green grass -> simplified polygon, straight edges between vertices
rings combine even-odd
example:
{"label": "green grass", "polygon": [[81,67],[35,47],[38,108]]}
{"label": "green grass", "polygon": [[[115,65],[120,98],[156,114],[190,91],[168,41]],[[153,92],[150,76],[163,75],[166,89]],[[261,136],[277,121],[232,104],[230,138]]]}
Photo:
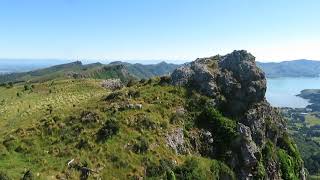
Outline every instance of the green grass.
{"label": "green grass", "polygon": [[[170,118],[176,107],[185,105],[185,90],[175,87],[167,86],[161,87],[155,84],[146,86],[140,85],[133,87],[136,91],[141,91],[140,97],[130,99],[125,95],[126,100],[120,99],[116,101],[101,101],[110,92],[100,87],[100,82],[95,80],[60,80],[55,82],[34,83],[32,90],[24,91],[24,84],[16,85],[12,88],[0,87],[0,100],[4,100],[0,108],[1,115],[0,120],[1,136],[0,140],[6,143],[0,147],[0,169],[5,169],[8,175],[15,179],[20,178],[25,170],[30,169],[37,178],[44,179],[61,174],[66,171],[77,178],[79,173],[73,170],[67,170],[66,163],[70,160],[75,158],[80,163],[84,161],[88,162],[90,167],[103,169],[98,174],[105,179],[131,176],[144,176],[144,168],[142,164],[148,156],[153,162],[163,158],[174,158],[177,162],[181,162],[183,158],[175,155],[166,145],[164,137],[166,130],[161,127],[167,128]],[[108,139],[106,143],[96,143],[96,134],[104,121],[111,117],[115,119],[120,123],[120,130],[118,134]],[[87,125],[78,121],[81,112],[85,110],[98,113],[100,123]],[[144,154],[134,153],[131,149],[140,137],[145,137],[149,143],[148,151]],[[138,120],[139,116],[147,116],[157,129],[142,129]],[[124,111],[114,110],[118,106],[124,106],[130,103],[143,105],[143,109],[128,109]],[[81,149],[75,148],[81,139],[89,143],[88,147]],[[73,130],[77,127],[84,128],[82,132],[78,134]],[[71,116],[75,116],[77,120],[68,125]],[[127,94],[130,89],[126,88],[120,91]],[[53,109],[50,115],[50,105]],[[59,120],[52,120],[56,116]]]}
{"label": "green grass", "polygon": [[[57,116],[63,119],[64,118],[76,112],[77,113],[82,109],[87,107],[91,102],[95,102],[108,92],[106,90],[100,87],[100,82],[95,80],[65,80],[59,81],[33,84],[32,91],[24,91],[23,84],[20,85],[16,85],[12,88],[0,87],[0,101],[2,101],[0,108],[1,117],[0,115],[1,141],[9,137],[13,137],[18,140],[15,143],[22,145],[20,139],[32,141],[31,145],[25,145],[33,153],[18,153],[13,150],[7,151],[4,146],[0,146],[1,150],[0,163],[0,169],[7,169],[8,173],[14,178],[18,178],[25,169],[29,169],[34,170],[35,173],[39,173],[43,171],[47,172],[56,172],[56,168],[61,169],[62,164],[64,164],[68,158],[56,158],[51,156],[46,153],[50,148],[47,147],[46,140],[42,140],[41,137],[37,137],[38,129],[38,125],[42,119]],[[52,106],[52,114],[48,110],[48,106]],[[16,144],[12,146],[16,148]],[[48,165],[52,162],[52,166]],[[53,170],[49,170],[51,166]],[[19,98],[16,94],[19,93]],[[19,133],[15,130],[20,130]]]}
{"label": "green grass", "polygon": [[309,127],[316,125],[320,125],[320,119],[310,114],[309,114],[305,116],[305,122],[308,128]]}
{"label": "green grass", "polygon": [[[8,89],[4,87],[0,87],[0,101],[4,102],[0,106],[0,129],[13,129],[26,126],[31,125],[43,117],[49,114],[48,108],[52,107],[52,112],[51,116],[59,115],[63,118],[74,110],[85,107],[87,102],[100,98],[107,91],[100,87],[99,82],[94,80],[66,80],[54,82],[38,83],[34,84],[32,91],[24,91],[23,85],[18,85]],[[17,93],[21,94],[18,98]],[[0,134],[3,134],[3,130]]]}
{"label": "green grass", "polygon": [[[232,139],[237,136],[235,129],[237,123],[233,120],[225,117],[213,108],[205,114],[204,107],[208,98],[184,88],[167,85],[159,85],[161,79],[157,78],[147,82],[134,84],[130,87],[126,87],[112,92],[102,88],[98,80],[59,80],[52,82],[30,84],[31,89],[26,91],[23,84],[15,85],[11,88],[0,87],[0,102],[5,99],[0,107],[0,129],[0,170],[4,170],[7,175],[14,179],[19,179],[26,170],[31,170],[36,179],[53,179],[59,177],[75,179],[79,178],[80,172],[74,168],[67,168],[67,162],[74,158],[74,163],[80,166],[86,165],[97,172],[90,175],[91,179],[99,178],[104,179],[135,179],[142,177],[149,179],[164,179],[169,176],[182,179],[185,175],[190,179],[205,177],[213,179],[220,176],[234,178],[234,172],[224,163],[222,158],[218,160],[201,157],[192,150],[189,139],[198,130],[197,120],[199,120],[200,114],[208,116],[209,124],[220,128],[213,134],[221,139],[220,145],[222,149],[228,150]],[[185,145],[191,153],[178,154],[166,144],[166,135],[177,128],[183,128],[185,139]],[[290,160],[295,163],[295,150],[290,143],[287,149],[280,152],[283,157],[292,156]],[[177,110],[183,108],[186,112],[179,116]],[[287,164],[283,169],[287,168],[290,174],[293,167]],[[143,108],[134,108],[138,103]],[[264,169],[261,161],[259,168]],[[173,117],[179,120],[173,122]],[[111,131],[110,126],[117,131]],[[104,139],[100,142],[101,134]],[[135,94],[134,98],[128,94]],[[258,174],[263,177],[265,173]]]}

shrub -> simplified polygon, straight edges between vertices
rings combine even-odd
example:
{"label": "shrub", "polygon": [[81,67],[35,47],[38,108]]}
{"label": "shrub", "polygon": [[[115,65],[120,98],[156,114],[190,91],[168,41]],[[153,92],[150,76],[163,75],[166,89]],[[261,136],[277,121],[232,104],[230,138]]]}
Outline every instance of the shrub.
{"label": "shrub", "polygon": [[141,137],[138,138],[136,143],[133,146],[133,151],[136,153],[142,154],[148,151],[149,147],[149,142],[146,138],[141,136]]}
{"label": "shrub", "polygon": [[204,108],[206,109],[202,112],[198,118],[197,123],[199,127],[206,128],[210,130],[215,138],[215,145],[220,148],[218,148],[218,152],[217,152],[219,156],[222,155],[222,156],[231,148],[231,144],[233,141],[237,136],[238,135],[236,129],[236,123],[235,121],[230,119],[223,116],[217,111],[213,108]]}
{"label": "shrub", "polygon": [[[159,164],[156,163],[152,161],[148,160],[147,159],[146,175],[149,177],[156,177],[163,176],[172,177],[172,170],[174,167],[173,163],[170,161],[165,159],[161,159]],[[173,175],[174,177],[174,172]]]}
{"label": "shrub", "polygon": [[296,164],[294,159],[286,153],[286,151],[282,149],[279,149],[277,154],[278,154],[279,161],[280,163],[280,167],[282,174],[282,178],[285,179],[298,180],[299,175],[299,171],[297,171],[295,170],[295,166]]}
{"label": "shrub", "polygon": [[12,88],[13,86],[13,82],[9,82],[8,84],[7,82],[6,88]]}
{"label": "shrub", "polygon": [[267,162],[271,160],[275,160],[276,158],[276,152],[274,144],[270,141],[267,141],[267,142],[263,150],[262,149],[263,161],[266,162]]}
{"label": "shrub", "polygon": [[131,87],[137,84],[138,83],[135,79],[131,78],[131,80],[130,78],[127,84],[127,87]]}
{"label": "shrub", "polygon": [[193,158],[186,160],[183,165],[180,166],[175,168],[174,172],[177,179],[190,180],[198,180],[207,179],[206,174],[204,171],[204,169],[201,169],[197,160]]}
{"label": "shrub", "polygon": [[104,142],[110,138],[115,135],[119,132],[120,126],[118,122],[114,119],[109,119],[111,120],[107,120],[103,127],[100,129],[99,130],[97,134],[97,141],[100,142]]}
{"label": "shrub", "polygon": [[27,172],[25,172],[22,178],[22,180],[33,180],[34,178],[32,173],[29,169]]}
{"label": "shrub", "polygon": [[171,77],[169,76],[162,76],[161,78],[160,76],[160,80],[159,84],[162,85],[168,85],[171,81]]}
{"label": "shrub", "polygon": [[0,180],[10,180],[9,176],[4,172],[2,171],[0,171]]}
{"label": "shrub", "polygon": [[99,123],[100,119],[99,114],[95,112],[87,111],[83,111],[81,114],[80,120],[82,124],[91,125],[95,125],[93,124]]}
{"label": "shrub", "polygon": [[124,94],[120,91],[115,92],[111,93],[104,98],[105,101],[114,100],[118,99]]}
{"label": "shrub", "polygon": [[146,176],[149,177],[157,177],[163,175],[165,171],[164,170],[160,165],[158,165],[154,162],[149,162],[147,163],[146,172]]}
{"label": "shrub", "polygon": [[129,166],[128,162],[127,162],[123,159],[114,154],[111,154],[108,158],[116,168],[127,168]]}
{"label": "shrub", "polygon": [[139,81],[139,83],[144,84],[147,80],[143,78]]}
{"label": "shrub", "polygon": [[128,93],[128,97],[129,96],[133,98],[139,98],[140,96],[140,92],[138,91],[132,90],[130,89]]}
{"label": "shrub", "polygon": [[300,159],[301,160],[300,154],[295,143],[290,138],[286,132],[282,137],[278,139],[278,142],[277,142],[280,147],[288,152],[289,155],[297,159]]}
{"label": "shrub", "polygon": [[85,139],[82,139],[77,143],[76,148],[79,149],[90,149],[92,147],[89,141]]}
{"label": "shrub", "polygon": [[3,142],[2,142],[4,146],[5,146],[8,151],[11,151],[16,149],[18,145],[18,140],[13,136],[9,136],[5,137]]}
{"label": "shrub", "polygon": [[132,125],[135,129],[139,131],[146,130],[153,130],[157,129],[159,125],[157,124],[159,123],[154,122],[154,121],[151,117],[144,114],[138,114],[135,121]]}
{"label": "shrub", "polygon": [[31,87],[30,84],[25,84],[24,87],[24,91],[27,91],[32,89],[32,85]]}
{"label": "shrub", "polygon": [[258,163],[257,170],[257,174],[255,175],[256,179],[265,179],[266,175],[266,171],[264,166],[262,162],[261,161]]}
{"label": "shrub", "polygon": [[174,172],[176,179],[187,180],[193,180],[212,179],[231,179],[229,180],[235,179],[235,176],[232,170],[227,166],[219,161],[193,157],[188,159],[182,165],[175,168]]}
{"label": "shrub", "polygon": [[154,81],[151,77],[147,82],[147,84],[152,84]]}

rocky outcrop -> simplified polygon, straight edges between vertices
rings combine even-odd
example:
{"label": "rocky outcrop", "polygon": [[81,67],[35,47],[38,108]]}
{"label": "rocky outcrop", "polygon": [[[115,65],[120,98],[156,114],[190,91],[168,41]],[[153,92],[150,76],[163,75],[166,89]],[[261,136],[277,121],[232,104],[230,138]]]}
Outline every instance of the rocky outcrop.
{"label": "rocky outcrop", "polygon": [[101,85],[102,87],[113,90],[119,89],[123,87],[123,85],[120,79],[108,79],[103,81],[102,80]]}
{"label": "rocky outcrop", "polygon": [[[266,85],[266,79],[263,71],[256,66],[255,57],[246,51],[242,50],[233,52],[224,56],[215,56],[207,58],[200,58],[189,64],[179,68],[174,71],[171,76],[171,83],[174,85],[185,86],[191,89],[196,90],[202,94],[208,96],[212,99],[210,104],[215,108],[220,110],[226,116],[237,121],[237,131],[239,138],[234,140],[233,145],[234,146],[229,164],[236,172],[239,179],[255,179],[262,176],[267,179],[282,179],[281,174],[285,174],[280,169],[281,164],[277,158],[265,158],[262,150],[266,149],[266,143],[269,142],[277,147],[272,152],[276,154],[278,148],[286,149],[285,147],[278,145],[278,139],[283,139],[287,133],[284,121],[277,109],[271,107],[265,99]],[[304,180],[305,174],[297,172],[297,177]],[[300,164],[295,167],[299,169],[303,173],[304,167]],[[289,149],[286,153],[290,154]],[[265,176],[262,172],[266,172]],[[297,162],[301,160],[297,159]]]}
{"label": "rocky outcrop", "polygon": [[266,92],[266,81],[264,73],[255,65],[255,57],[245,51],[234,51],[234,52],[225,56],[216,56],[208,58],[200,58],[193,62],[188,66],[181,67],[174,71],[171,76],[173,85],[187,85],[198,90],[204,94],[215,98],[222,103],[225,109],[229,109],[228,112],[231,115],[237,116],[245,111],[252,104],[263,100]]}
{"label": "rocky outcrop", "polygon": [[174,129],[171,133],[167,134],[166,138],[167,144],[170,148],[174,150],[177,154],[183,154],[187,153],[187,149],[185,147],[185,141],[184,137],[183,130],[182,128],[176,128],[178,129]]}

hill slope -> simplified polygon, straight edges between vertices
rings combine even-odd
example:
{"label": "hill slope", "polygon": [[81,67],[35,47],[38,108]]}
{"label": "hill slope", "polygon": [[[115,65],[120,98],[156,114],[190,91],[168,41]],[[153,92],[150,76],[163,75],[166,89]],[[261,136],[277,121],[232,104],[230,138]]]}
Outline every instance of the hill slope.
{"label": "hill slope", "polygon": [[32,176],[41,179],[64,179],[68,178],[93,179],[97,178],[108,179],[244,179],[304,179],[305,175],[302,161],[295,145],[285,130],[285,124],[278,111],[270,106],[265,100],[266,80],[262,71],[255,66],[254,57],[245,51],[236,51],[225,56],[217,56],[199,59],[187,66],[176,69],[170,77],[156,78],[144,81],[113,91],[101,88],[99,82],[87,79],[65,80],[41,83],[35,83],[29,88],[17,85],[10,88],[0,87],[4,100],[0,107],[0,112],[6,116],[0,116],[1,128],[0,161],[1,177],[7,176],[17,179],[23,176],[28,177]]}
{"label": "hill slope", "polygon": [[138,64],[140,63],[133,64],[122,62],[113,62],[109,64],[119,64],[124,65],[127,69],[129,73],[141,79],[143,78],[147,79],[151,77],[158,76],[168,75],[173,72],[176,68],[177,68],[181,65],[173,64],[169,64],[165,62],[163,62],[156,64],[148,65]]}
{"label": "hill slope", "polygon": [[79,61],[58,65],[47,68],[32,71],[28,72],[19,73],[15,73],[0,75],[0,83],[17,82],[22,82],[26,81],[35,82],[45,82],[45,81],[70,78],[89,78],[100,79],[119,78],[125,82],[133,78],[141,79],[142,78],[147,78],[169,74],[175,69],[178,65],[164,63],[164,62],[158,64],[152,65],[132,64],[120,62],[116,62],[105,65],[100,63],[96,63],[84,65]]}
{"label": "hill slope", "polygon": [[319,77],[320,73],[320,61],[304,60],[296,60],[292,61],[287,61],[276,63],[264,63],[258,62],[257,64],[266,74],[266,76],[271,78],[278,77]]}

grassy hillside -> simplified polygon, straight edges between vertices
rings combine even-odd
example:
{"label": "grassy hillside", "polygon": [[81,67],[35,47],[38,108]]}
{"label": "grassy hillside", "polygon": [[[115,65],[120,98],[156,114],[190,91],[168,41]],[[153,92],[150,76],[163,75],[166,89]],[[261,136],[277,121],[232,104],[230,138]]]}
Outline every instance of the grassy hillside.
{"label": "grassy hillside", "polygon": [[[216,179],[220,178],[235,179],[234,171],[225,164],[231,140],[236,137],[235,126],[236,121],[224,117],[214,109],[206,111],[204,105],[210,102],[208,98],[188,89],[169,85],[166,78],[156,79],[141,82],[113,92],[100,87],[100,82],[95,80],[60,80],[42,83],[34,83],[27,87],[23,84],[17,85],[11,88],[0,87],[2,103],[0,107],[0,126],[1,130],[0,163],[1,177],[8,177],[15,179],[32,176],[36,179],[61,179],[65,178],[78,179],[93,179],[97,178],[108,179],[138,179],[142,177],[149,179]],[[217,158],[207,157],[197,153],[207,146],[201,146],[199,150],[194,149],[194,143],[198,144],[197,135],[199,131],[198,126],[203,126],[206,120],[210,125],[214,125],[218,130],[214,136],[218,141],[213,143],[220,148]],[[285,150],[275,148],[272,143],[267,154],[275,159],[278,151],[284,157],[294,160]],[[262,168],[259,172],[259,176],[263,177],[265,172],[261,163]],[[293,172],[291,164],[282,166]],[[278,159],[284,161],[287,159]]]}
{"label": "grassy hillside", "polygon": [[[64,164],[64,160],[59,158],[56,159],[47,153],[53,148],[47,144],[51,140],[45,139],[37,133],[42,133],[38,123],[49,118],[58,117],[63,119],[76,112],[86,107],[91,101],[95,101],[100,98],[105,93],[104,89],[100,87],[100,83],[94,80],[66,80],[62,81],[54,81],[43,83],[32,84],[28,90],[22,85],[18,85],[11,88],[0,87],[0,115],[1,141],[3,142],[0,147],[1,155],[0,169],[5,171],[14,179],[18,179],[25,169],[42,169],[40,168],[51,169],[46,165],[52,163],[54,167]],[[47,179],[43,175],[41,179]]]}
{"label": "grassy hillside", "polygon": [[44,82],[52,80],[70,79],[89,78],[103,79],[114,78],[119,78],[125,81],[133,77],[129,74],[123,66],[119,65],[109,66],[98,63],[84,65],[78,61],[76,62],[53,66],[51,67],[28,72],[22,73],[15,73],[3,75],[0,76],[0,83],[17,82]]}
{"label": "grassy hillside", "polygon": [[114,62],[110,64],[120,64],[125,65],[125,66],[128,70],[129,73],[141,79],[143,78],[147,79],[151,77],[167,75],[173,72],[176,68],[180,66],[181,65],[173,64],[169,64],[165,62],[163,62],[156,64],[148,65],[138,64],[140,63],[133,64],[122,62]]}
{"label": "grassy hillside", "polygon": [[101,79],[118,78],[125,82],[126,82],[130,79],[138,79],[147,78],[169,74],[179,65],[169,64],[164,62],[157,64],[151,65],[133,64],[118,62],[116,62],[106,65],[100,63],[96,63],[84,65],[79,61],[70,63],[58,65],[47,68],[32,71],[28,72],[19,73],[15,73],[0,75],[0,83],[19,82],[24,82],[28,81],[33,82],[43,82],[52,80],[57,79],[71,79],[88,78]]}
{"label": "grassy hillside", "polygon": [[[140,176],[146,176],[145,167],[147,167],[147,176],[158,176],[166,173],[166,168],[187,162],[180,170],[185,170],[186,166],[191,166],[195,174],[202,173],[208,177],[214,177],[223,172],[233,176],[232,172],[223,163],[199,157],[193,157],[186,155],[177,155],[165,145],[165,132],[179,125],[179,117],[174,116],[177,108],[185,106],[188,102],[185,97],[187,93],[185,89],[169,86],[161,87],[153,82],[148,85],[139,84],[132,88],[127,88],[113,93],[100,87],[99,82],[92,80],[66,80],[33,84],[30,90],[25,91],[22,84],[9,89],[2,87],[0,91],[2,101],[0,123],[1,132],[0,161],[0,169],[11,178],[18,179],[29,169],[37,179],[44,179],[64,177],[72,177],[77,179],[83,173],[75,168],[68,168],[67,162],[73,159],[82,166],[86,165],[98,172],[92,173],[92,177],[98,176],[104,179],[118,178],[122,179],[133,178]],[[131,109],[126,105],[140,103],[141,109]],[[113,132],[109,131],[102,133],[104,128],[114,127],[118,130]],[[212,172],[211,166],[217,168]]]}

